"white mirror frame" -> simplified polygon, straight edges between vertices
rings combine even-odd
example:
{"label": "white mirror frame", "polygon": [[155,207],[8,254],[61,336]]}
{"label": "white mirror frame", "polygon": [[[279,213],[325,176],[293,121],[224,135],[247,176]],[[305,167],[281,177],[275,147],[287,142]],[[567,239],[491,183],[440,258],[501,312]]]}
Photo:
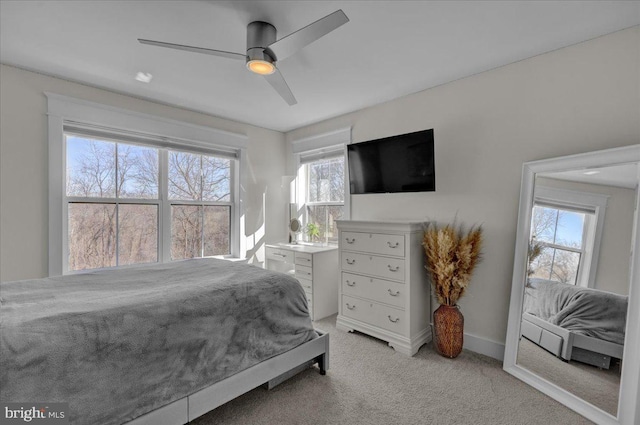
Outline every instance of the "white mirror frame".
{"label": "white mirror frame", "polygon": [[640,162],[640,144],[630,146],[524,163],[523,168],[515,251],[511,297],[503,369],[509,373],[598,424],[612,424],[629,425],[640,424],[640,262],[640,196],[636,195],[636,209],[632,240],[633,254],[630,258],[630,282],[626,329],[617,418],[516,363],[524,294],[524,282],[526,278],[528,241],[533,203],[533,193],[536,174],[541,173],[609,166],[635,162]]}

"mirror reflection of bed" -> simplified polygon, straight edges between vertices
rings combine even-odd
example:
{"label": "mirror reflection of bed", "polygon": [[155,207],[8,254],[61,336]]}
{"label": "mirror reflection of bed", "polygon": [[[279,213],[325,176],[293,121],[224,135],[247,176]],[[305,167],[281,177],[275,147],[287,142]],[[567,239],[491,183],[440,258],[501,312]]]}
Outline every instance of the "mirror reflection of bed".
{"label": "mirror reflection of bed", "polygon": [[596,169],[536,174],[529,247],[528,274],[525,284],[520,340],[518,346],[517,364],[526,368],[548,381],[572,393],[614,416],[617,414],[630,274],[629,261],[638,179],[638,163]]}

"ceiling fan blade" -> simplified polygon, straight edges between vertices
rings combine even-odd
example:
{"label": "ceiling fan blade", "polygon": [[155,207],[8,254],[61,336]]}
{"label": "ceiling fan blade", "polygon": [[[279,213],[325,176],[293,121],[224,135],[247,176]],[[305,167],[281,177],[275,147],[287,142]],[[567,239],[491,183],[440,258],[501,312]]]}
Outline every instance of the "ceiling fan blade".
{"label": "ceiling fan blade", "polygon": [[276,68],[275,72],[269,75],[264,75],[265,78],[270,84],[287,103],[291,106],[297,104],[297,101],[294,96],[283,77],[279,70]]}
{"label": "ceiling fan blade", "polygon": [[144,44],[180,50],[212,55],[217,56],[234,59],[246,60],[246,55],[237,53],[217,50],[198,47],[177,44],[143,39],[137,39],[142,44]]}
{"label": "ceiling fan blade", "polygon": [[267,47],[276,55],[278,61],[291,55],[304,47],[350,21],[342,10],[338,10],[314,22],[301,29],[286,36],[281,39],[276,41]]}

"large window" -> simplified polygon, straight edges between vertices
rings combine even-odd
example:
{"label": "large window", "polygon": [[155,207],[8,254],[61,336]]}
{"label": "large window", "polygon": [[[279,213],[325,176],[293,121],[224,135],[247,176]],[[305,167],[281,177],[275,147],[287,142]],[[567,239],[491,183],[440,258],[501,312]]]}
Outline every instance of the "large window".
{"label": "large window", "polygon": [[171,259],[178,259],[229,254],[230,239],[231,197],[230,160],[228,159],[183,152],[169,151],[168,196],[171,203]]}
{"label": "large window", "polygon": [[[235,160],[207,154],[171,150],[161,147],[134,144],[106,138],[89,137],[81,134],[65,133],[66,163],[66,191],[65,196],[67,236],[66,240],[67,270],[72,271],[155,262],[165,259],[179,259],[230,254],[232,203],[232,168]],[[169,255],[163,253],[163,245],[169,248]]]}
{"label": "large window", "polygon": [[344,154],[337,156],[312,160],[302,165],[300,169],[300,180],[304,186],[304,209],[307,232],[310,242],[337,243],[338,233],[336,225],[336,221],[344,216],[345,188],[345,167]]}

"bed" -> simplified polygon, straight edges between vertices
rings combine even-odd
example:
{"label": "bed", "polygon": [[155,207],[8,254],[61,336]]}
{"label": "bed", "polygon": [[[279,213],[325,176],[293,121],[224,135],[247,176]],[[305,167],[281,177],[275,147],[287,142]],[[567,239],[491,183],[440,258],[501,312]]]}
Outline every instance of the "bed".
{"label": "bed", "polygon": [[566,361],[574,360],[606,369],[610,367],[612,359],[622,359],[624,340],[628,297],[588,288],[539,279],[530,279],[525,289],[524,305],[521,328],[522,335],[552,353]]}
{"label": "bed", "polygon": [[76,425],[151,424],[183,424],[260,385],[273,386],[300,369],[317,362],[323,375],[328,366],[328,335],[316,332],[309,317],[305,294],[297,280],[286,275],[252,266],[218,259],[199,259],[0,284],[0,399],[4,402],[69,402],[69,422]]}

